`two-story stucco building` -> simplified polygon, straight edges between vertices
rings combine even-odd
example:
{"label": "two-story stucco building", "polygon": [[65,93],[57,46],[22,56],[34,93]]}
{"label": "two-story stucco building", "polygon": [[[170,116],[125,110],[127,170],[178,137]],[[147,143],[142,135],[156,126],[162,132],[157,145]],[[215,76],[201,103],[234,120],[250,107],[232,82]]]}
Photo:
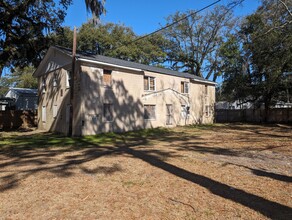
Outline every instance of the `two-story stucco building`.
{"label": "two-story stucco building", "polygon": [[212,123],[214,116],[215,90],[215,83],[193,75],[170,70],[112,58],[99,55],[81,54],[76,55],[73,91],[71,84],[72,54],[70,50],[52,46],[33,75],[39,79],[39,101],[38,128],[44,130],[76,135],[88,135],[111,131],[120,132],[138,129],[162,126],[163,127],[200,123]]}

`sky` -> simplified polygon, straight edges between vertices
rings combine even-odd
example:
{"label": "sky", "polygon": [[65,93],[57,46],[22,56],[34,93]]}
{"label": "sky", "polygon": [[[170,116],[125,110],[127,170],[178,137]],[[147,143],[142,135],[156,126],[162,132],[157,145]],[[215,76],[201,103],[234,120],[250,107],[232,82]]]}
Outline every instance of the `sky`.
{"label": "sky", "polygon": [[[151,33],[166,24],[165,18],[177,11],[184,12],[191,10],[198,10],[216,1],[217,0],[134,0],[106,0],[105,7],[107,11],[106,15],[101,15],[101,22],[110,22],[122,24],[128,27],[131,27],[136,34],[141,35]],[[72,4],[67,11],[67,15],[65,19],[64,26],[70,26],[72,29],[74,26],[79,27],[89,19],[91,18],[91,14],[86,12],[84,0],[74,0]],[[237,7],[235,11],[235,15],[240,16],[244,16],[250,14],[256,10],[260,3],[260,0],[245,0],[242,5]],[[215,5],[226,5],[231,0],[222,0]],[[211,10],[214,6],[208,9]]]}

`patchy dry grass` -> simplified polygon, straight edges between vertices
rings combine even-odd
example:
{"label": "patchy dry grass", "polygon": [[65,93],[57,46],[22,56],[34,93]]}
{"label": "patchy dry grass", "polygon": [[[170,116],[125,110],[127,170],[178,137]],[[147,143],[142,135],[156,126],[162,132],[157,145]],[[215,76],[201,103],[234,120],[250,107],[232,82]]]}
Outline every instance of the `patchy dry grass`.
{"label": "patchy dry grass", "polygon": [[292,219],[292,127],[281,125],[261,125],[220,124],[216,125],[181,127],[170,129],[154,129],[118,134],[113,133],[79,138],[70,138],[38,131],[23,133],[0,133],[0,218],[7,219],[198,219]]}

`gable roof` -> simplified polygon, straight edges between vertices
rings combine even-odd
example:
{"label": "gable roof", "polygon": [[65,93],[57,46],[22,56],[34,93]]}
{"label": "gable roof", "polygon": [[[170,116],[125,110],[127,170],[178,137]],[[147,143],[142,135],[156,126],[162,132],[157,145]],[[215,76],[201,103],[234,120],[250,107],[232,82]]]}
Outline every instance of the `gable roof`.
{"label": "gable roof", "polygon": [[[97,55],[92,53],[84,52],[77,52],[76,57],[77,59],[85,61],[100,62],[106,64],[113,65],[135,69],[152,72],[181,77],[191,79],[200,82],[215,85],[216,83],[214,82],[195,75],[183,72],[180,72],[164,68],[152,66],[147,65],[129,61],[124,60],[105,56],[101,55]],[[72,55],[72,49],[60,47],[58,46],[51,46],[50,49],[55,49],[71,57]]]}

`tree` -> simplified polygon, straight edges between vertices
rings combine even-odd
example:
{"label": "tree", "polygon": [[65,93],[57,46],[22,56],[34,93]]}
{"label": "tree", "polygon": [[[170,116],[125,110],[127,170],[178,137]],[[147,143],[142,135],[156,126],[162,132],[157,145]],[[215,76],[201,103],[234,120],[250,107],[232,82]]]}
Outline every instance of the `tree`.
{"label": "tree", "polygon": [[[236,94],[234,98],[241,97],[244,102],[251,101],[257,104],[264,103],[265,108],[267,113],[270,107],[276,102],[282,99],[284,93],[291,91],[289,79],[286,77],[287,73],[292,71],[292,14],[291,12],[292,2],[283,0],[279,1],[273,0],[268,1],[264,0],[261,7],[258,8],[256,12],[245,19],[238,34],[238,40],[241,44],[237,45],[237,50],[240,50],[240,55],[228,57],[222,53],[224,59],[226,63],[235,63],[238,65],[226,65],[223,69],[225,80],[225,93]],[[227,54],[235,51],[230,48],[227,48]],[[224,50],[224,47],[220,49]],[[237,83],[235,79],[239,81]]]}
{"label": "tree", "polygon": [[185,17],[189,14],[189,17],[174,25],[165,30],[163,33],[166,38],[172,42],[167,54],[167,61],[170,62],[171,66],[174,70],[181,70],[209,79],[213,73],[213,79],[215,82],[216,77],[219,73],[218,68],[218,55],[217,57],[218,50],[223,41],[225,34],[233,27],[235,22],[233,18],[232,10],[230,8],[223,6],[218,6],[213,10],[208,12],[204,15],[199,15],[193,11],[189,11],[188,13],[177,13],[168,17],[166,22],[172,23]]}
{"label": "tree", "polygon": [[38,84],[37,79],[32,76],[32,75],[35,70],[36,69],[32,66],[27,66],[22,69],[18,67],[14,69],[14,71],[10,74],[0,78],[0,96],[6,94],[10,87],[27,88],[36,89],[38,88]]}
{"label": "tree", "polygon": [[[133,32],[131,28],[122,25],[110,23],[102,24],[103,23],[96,24],[96,25],[90,22],[81,26],[77,34],[77,50],[98,54],[145,64],[151,64],[162,63],[166,56],[164,49],[167,42],[162,35],[155,35],[137,42],[131,43],[139,37]],[[54,44],[65,47],[71,47],[72,38],[73,34],[69,27],[65,27],[63,30],[58,32],[54,37]]]}
{"label": "tree", "polygon": [[[57,31],[61,26],[64,20],[67,8],[72,4],[73,0],[61,0],[57,1],[51,0],[25,0],[21,1],[7,0],[2,0],[0,3],[0,18],[1,16],[0,25],[0,76],[1,78],[3,67],[24,67],[32,64],[32,65],[37,66],[41,60],[46,50],[50,44],[50,33]],[[84,0],[88,11],[91,11],[95,19],[96,20],[101,14],[105,12],[104,7],[104,0]]]}

